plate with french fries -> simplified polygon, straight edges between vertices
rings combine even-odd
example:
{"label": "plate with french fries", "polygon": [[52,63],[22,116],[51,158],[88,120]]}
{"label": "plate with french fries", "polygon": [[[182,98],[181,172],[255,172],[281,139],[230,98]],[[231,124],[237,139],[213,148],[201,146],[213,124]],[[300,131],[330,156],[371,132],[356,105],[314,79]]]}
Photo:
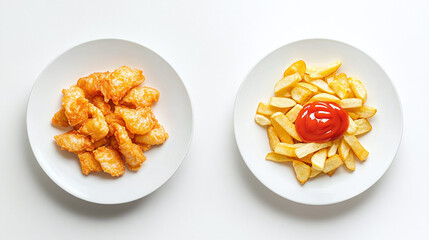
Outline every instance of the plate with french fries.
{"label": "plate with french fries", "polygon": [[323,39],[309,39],[290,43],[276,50],[265,57],[252,69],[243,82],[237,94],[234,109],[234,128],[237,144],[243,159],[253,174],[268,188],[282,197],[300,203],[312,205],[323,205],[337,203],[351,198],[363,192],[377,182],[387,170],[395,156],[402,136],[403,122],[402,107],[397,93],[389,77],[373,59],[359,49],[338,41]]}
{"label": "plate with french fries", "polygon": [[29,98],[27,113],[27,128],[30,145],[37,160],[44,171],[56,184],[74,196],[90,202],[105,204],[116,204],[128,202],[144,197],[159,188],[171,177],[181,164],[187,154],[193,133],[193,119],[191,102],[185,86],[177,73],[164,59],[151,50],[137,43],[118,39],[101,39],[80,44],[61,54],[42,71],[35,83]]}

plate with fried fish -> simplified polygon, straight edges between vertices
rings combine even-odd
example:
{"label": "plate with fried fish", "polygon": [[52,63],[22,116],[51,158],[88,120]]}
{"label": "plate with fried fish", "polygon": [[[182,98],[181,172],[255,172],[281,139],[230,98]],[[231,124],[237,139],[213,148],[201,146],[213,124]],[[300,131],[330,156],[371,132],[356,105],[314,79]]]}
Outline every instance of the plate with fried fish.
{"label": "plate with fried fish", "polygon": [[59,186],[70,194],[87,201],[102,204],[119,204],[139,199],[151,193],[163,185],[176,171],[184,159],[190,146],[193,133],[193,120],[191,103],[186,87],[177,73],[166,61],[153,51],[137,43],[118,39],[102,39],[84,43],[74,47],[60,55],[43,70],[36,81],[30,95],[27,111],[27,128],[29,141],[37,161],[48,176]]}

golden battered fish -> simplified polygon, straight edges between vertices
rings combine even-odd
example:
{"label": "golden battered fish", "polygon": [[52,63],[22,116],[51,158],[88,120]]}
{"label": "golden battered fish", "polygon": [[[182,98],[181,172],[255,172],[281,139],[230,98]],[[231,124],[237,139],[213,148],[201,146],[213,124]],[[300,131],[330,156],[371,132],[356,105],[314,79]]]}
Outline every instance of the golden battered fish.
{"label": "golden battered fish", "polygon": [[88,101],[85,97],[84,91],[80,88],[74,85],[73,85],[68,89],[63,89],[63,93],[64,95],[62,99],[62,105],[65,110],[65,114],[68,120],[69,126],[73,126],[84,123],[88,118]]}
{"label": "golden battered fish", "polygon": [[136,69],[132,69],[126,66],[123,66],[110,73],[104,78],[100,81],[99,88],[104,97],[105,102],[112,100],[114,104],[118,104],[122,97],[125,96],[130,89],[141,84],[145,79],[145,78],[141,70]]}
{"label": "golden battered fish", "polygon": [[94,106],[93,104],[89,103],[88,106],[89,110],[89,114],[90,114],[92,118],[87,120],[79,129],[78,131],[83,134],[88,135],[90,136],[93,142],[94,142],[104,137],[108,134],[109,130],[109,128],[104,116],[101,111],[101,110]]}
{"label": "golden battered fish", "polygon": [[94,97],[90,99],[90,103],[91,103],[95,106],[100,109],[103,114],[103,115],[107,115],[107,114],[111,113],[111,107],[109,103],[105,102],[103,97],[101,96],[94,96]]}
{"label": "golden battered fish", "polygon": [[65,110],[66,109],[62,108],[57,112],[55,113],[52,119],[52,124],[56,126],[65,127],[66,127],[70,126],[68,122],[67,116],[65,114]]}
{"label": "golden battered fish", "polygon": [[77,86],[83,89],[84,93],[87,98],[92,97],[97,95],[101,95],[101,93],[99,89],[100,82],[109,75],[109,72],[103,72],[105,73],[98,72],[96,73],[90,74],[89,76],[80,78],[77,83]]}
{"label": "golden battered fish", "polygon": [[94,149],[94,145],[90,139],[84,135],[79,134],[77,131],[73,130],[66,133],[54,136],[54,138],[59,146],[60,146],[62,150],[67,150],[67,151],[75,153],[87,151],[91,151]]}
{"label": "golden battered fish", "polygon": [[117,142],[119,146],[119,150],[122,154],[124,157],[129,169],[135,171],[136,171],[140,168],[142,164],[146,159],[141,148],[137,145],[133,143],[131,139],[130,139],[126,130],[125,127],[122,126],[118,124],[114,124],[115,132],[114,134]]}
{"label": "golden battered fish", "polygon": [[147,133],[157,124],[157,120],[151,110],[151,108],[147,108],[133,109],[117,106],[114,113],[120,115],[125,122],[126,127],[131,133],[138,134],[142,135]]}
{"label": "golden battered fish", "polygon": [[84,153],[79,153],[78,156],[80,161],[82,173],[86,175],[87,175],[91,172],[97,172],[102,171],[101,165],[100,164],[95,158],[93,153],[91,152],[82,152]]}
{"label": "golden battered fish", "polygon": [[158,101],[159,100],[160,92],[157,90],[153,88],[147,87],[136,87],[132,89],[122,98],[122,102],[126,104],[129,104],[137,108],[148,107],[152,107],[153,103]]}
{"label": "golden battered fish", "polygon": [[112,147],[108,147],[102,146],[93,151],[95,159],[99,162],[104,172],[108,173],[112,176],[116,177],[121,176],[124,174],[125,170],[125,164],[119,152],[113,148]]}
{"label": "golden battered fish", "polygon": [[169,136],[162,125],[158,123],[151,131],[143,135],[136,135],[134,139],[135,143],[142,144],[154,145],[158,145],[162,144],[167,140]]}

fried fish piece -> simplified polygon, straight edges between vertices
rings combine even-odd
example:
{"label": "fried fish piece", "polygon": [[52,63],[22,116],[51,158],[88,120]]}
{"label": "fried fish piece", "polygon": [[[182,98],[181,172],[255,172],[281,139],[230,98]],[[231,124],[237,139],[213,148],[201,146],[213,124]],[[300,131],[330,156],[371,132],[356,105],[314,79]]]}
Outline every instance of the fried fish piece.
{"label": "fried fish piece", "polygon": [[109,142],[108,139],[109,141],[108,137],[104,137],[94,142],[94,149],[95,149],[101,146],[105,145]]}
{"label": "fried fish piece", "polygon": [[101,93],[99,89],[100,82],[109,75],[109,72],[103,72],[105,73],[99,72],[95,72],[97,73],[90,74],[89,76],[80,78],[77,83],[77,86],[81,88],[84,92],[87,98],[92,97],[97,95],[101,95]]}
{"label": "fried fish piece", "polygon": [[141,149],[144,153],[145,152],[151,149],[152,145],[146,144],[142,144],[136,143],[136,145],[138,145]]}
{"label": "fried fish piece", "polygon": [[52,124],[56,126],[64,127],[68,127],[69,125],[67,117],[65,114],[65,109],[62,107],[59,111],[55,113],[52,119]]}
{"label": "fried fish piece", "polygon": [[119,150],[122,154],[124,157],[129,169],[135,171],[136,171],[140,168],[142,164],[146,159],[141,148],[137,145],[133,143],[131,139],[130,139],[126,130],[125,127],[115,123],[114,126],[115,132],[114,134],[119,146]]}
{"label": "fried fish piece", "polygon": [[102,171],[101,165],[100,164],[95,158],[93,153],[91,152],[85,152],[77,154],[80,161],[82,173],[86,175],[87,175],[91,172],[97,172]]}
{"label": "fried fish piece", "polygon": [[153,103],[158,101],[159,100],[160,92],[156,89],[148,87],[136,87],[132,89],[122,98],[122,102],[126,104],[130,104],[135,107],[137,108],[148,107],[152,106]]}
{"label": "fried fish piece", "polygon": [[79,134],[77,131],[73,130],[66,133],[54,136],[56,143],[60,146],[62,150],[67,150],[67,151],[75,153],[87,151],[91,151],[94,149],[94,145],[92,141],[87,137],[85,135]]}
{"label": "fried fish piece", "polygon": [[101,110],[94,106],[93,104],[89,103],[88,106],[89,110],[89,114],[90,114],[92,118],[87,120],[79,129],[78,131],[83,134],[88,135],[90,136],[93,142],[94,142],[104,137],[108,134],[109,130],[109,128],[104,116],[101,111]]}
{"label": "fried fish piece", "polygon": [[112,176],[116,177],[121,176],[124,174],[125,170],[125,164],[119,152],[112,147],[108,147],[102,146],[93,151],[94,156],[95,158],[100,164],[103,171],[110,174]]}
{"label": "fried fish piece", "polygon": [[131,133],[138,134],[142,135],[147,133],[157,124],[157,120],[152,112],[150,107],[135,109],[126,108],[126,107],[117,106],[115,109],[115,113],[122,117],[125,122],[126,127]]}
{"label": "fried fish piece", "polygon": [[109,103],[105,102],[103,97],[101,96],[95,96],[90,99],[90,103],[91,103],[95,106],[100,109],[103,114],[103,115],[107,115],[107,114],[111,113],[111,107]]}
{"label": "fried fish piece", "polygon": [[136,135],[134,139],[135,143],[153,145],[158,145],[162,144],[167,140],[169,136],[162,125],[158,123],[151,131],[143,135]]}
{"label": "fried fish piece", "polygon": [[64,95],[62,99],[62,105],[65,110],[65,114],[68,120],[69,126],[73,126],[84,123],[88,118],[88,101],[85,97],[84,91],[80,88],[74,85],[73,85],[68,89],[63,89],[62,91]]}
{"label": "fried fish piece", "polygon": [[136,69],[132,69],[126,66],[123,66],[119,68],[108,74],[105,78],[101,79],[100,83],[98,85],[99,89],[103,95],[106,103],[111,100],[117,105],[119,101],[130,89],[141,84],[145,79],[145,78],[141,70]]}

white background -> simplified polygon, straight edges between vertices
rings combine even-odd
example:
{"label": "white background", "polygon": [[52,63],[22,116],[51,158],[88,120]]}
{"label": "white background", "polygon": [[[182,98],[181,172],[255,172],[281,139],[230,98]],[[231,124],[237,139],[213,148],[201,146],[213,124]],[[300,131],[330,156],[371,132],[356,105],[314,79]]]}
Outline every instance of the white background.
{"label": "white background", "polygon": [[[0,239],[262,239],[389,239],[427,239],[429,218],[428,134],[429,80],[427,76],[429,53],[429,1],[419,1],[309,1],[117,1],[0,1],[0,81],[1,127],[0,148],[1,158],[0,185]],[[241,82],[253,66],[268,53],[291,41],[314,37],[340,40],[355,46],[372,56],[386,71],[398,89],[403,105],[405,118],[404,135],[397,156],[383,178],[363,194],[342,203],[326,206],[310,206],[294,203],[277,196],[259,183],[246,167],[236,147],[233,132],[232,115],[235,96]],[[69,195],[52,182],[39,166],[31,151],[27,137],[25,119],[27,101],[34,81],[45,66],[61,53],[75,45],[94,39],[112,37],[135,41],[152,49],[166,59],[177,71],[187,86],[193,101],[195,124],[195,136],[187,158],[173,177],[156,192],[145,198],[128,204],[108,206],[92,204]]]}

